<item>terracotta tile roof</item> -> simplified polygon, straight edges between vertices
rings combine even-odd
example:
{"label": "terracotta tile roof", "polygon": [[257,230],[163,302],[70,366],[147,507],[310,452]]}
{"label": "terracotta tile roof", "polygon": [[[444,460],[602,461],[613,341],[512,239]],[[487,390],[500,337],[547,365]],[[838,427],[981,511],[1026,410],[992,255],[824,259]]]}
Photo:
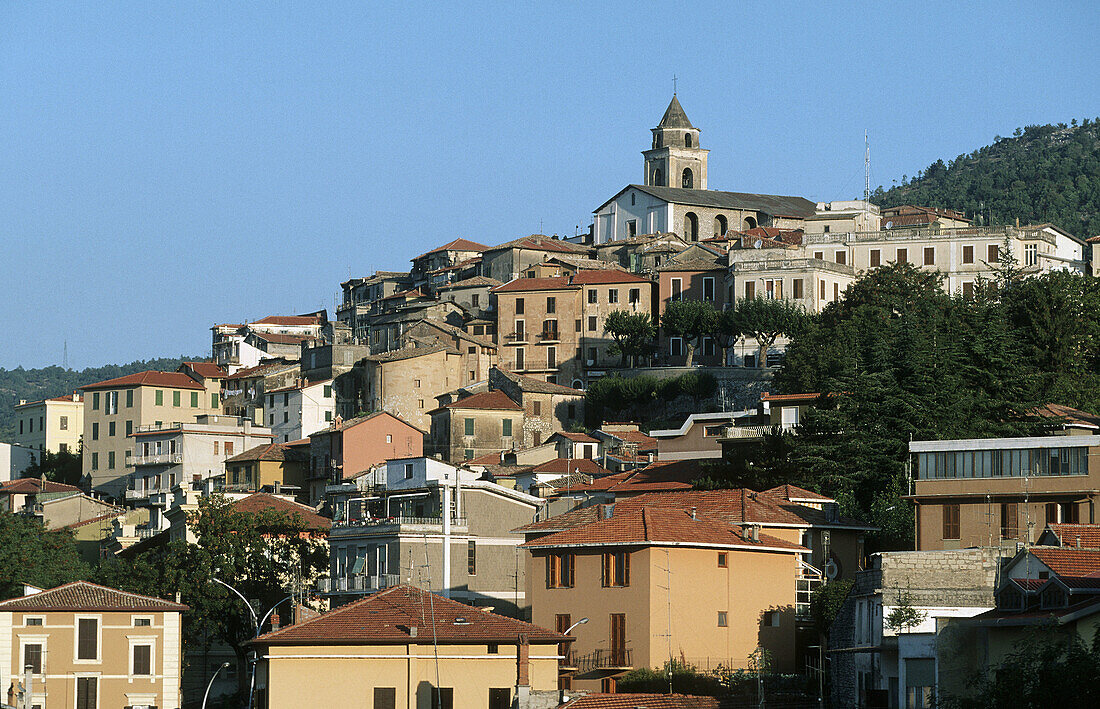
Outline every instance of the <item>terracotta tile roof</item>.
{"label": "terracotta tile roof", "polygon": [[581,270],[572,277],[572,284],[577,285],[618,284],[620,283],[633,284],[637,283],[652,284],[653,282],[639,275],[625,271],[607,270]]}
{"label": "terracotta tile roof", "polygon": [[[397,421],[419,432],[423,433],[423,431],[399,416],[387,411],[378,411],[365,415],[341,420],[338,426],[335,421],[326,428],[309,435],[310,437],[328,433],[330,434],[336,431],[344,431],[379,417],[386,417]],[[302,440],[307,444],[311,441],[307,438]]]}
{"label": "terracotta tile roof", "polygon": [[181,366],[185,365],[191,369],[200,376],[207,379],[221,379],[227,376],[228,372],[216,364],[211,362],[183,362]]}
{"label": "terracotta tile roof", "polygon": [[1080,410],[1058,404],[1048,403],[1033,410],[1032,413],[1040,418],[1046,419],[1056,423],[1094,428],[1100,427],[1100,417]]}
{"label": "terracotta tile roof", "polygon": [[0,483],[0,495],[7,494],[31,494],[65,492],[83,492],[80,488],[69,485],[32,477],[30,478],[20,478]]}
{"label": "terracotta tile roof", "polygon": [[1081,549],[1061,547],[1033,547],[1030,552],[1058,576],[1073,577],[1087,577],[1100,575],[1100,549]]}
{"label": "terracotta tile roof", "polygon": [[522,407],[511,399],[503,391],[495,390],[487,392],[483,392],[466,397],[445,406],[442,408],[490,410],[502,410],[523,411]]}
{"label": "terracotta tile roof", "polygon": [[517,278],[503,285],[493,288],[492,291],[497,293],[506,292],[522,292],[548,290],[565,290],[575,288],[570,282],[570,277],[547,277],[545,278]]}
{"label": "terracotta tile roof", "polygon": [[226,463],[262,461],[282,462],[286,461],[297,462],[304,462],[309,460],[309,454],[283,443],[270,443],[257,446],[225,460]]}
{"label": "terracotta tile roof", "polygon": [[835,502],[834,499],[795,485],[784,484],[760,493],[762,495],[776,498],[788,501],[804,501]]}
{"label": "terracotta tile roof", "polygon": [[447,284],[439,287],[437,290],[441,291],[472,287],[479,287],[483,286],[494,287],[502,285],[501,281],[489,277],[481,276],[475,276],[469,278]]}
{"label": "terracotta tile roof", "polygon": [[441,352],[454,352],[453,348],[445,344],[440,344],[425,346],[408,346],[403,348],[365,357],[364,359],[371,362],[384,363],[408,360]]}
{"label": "terracotta tile roof", "polygon": [[[262,645],[281,645],[349,644],[366,645],[417,643],[430,645],[434,640],[444,644],[501,642],[514,644],[523,634],[534,644],[557,644],[567,637],[535,625],[485,611],[406,585],[400,585],[371,595],[361,600],[338,608],[313,619],[262,635],[253,642]],[[415,640],[411,628],[416,628]]]}
{"label": "terracotta tile roof", "polygon": [[561,531],[596,521],[599,515],[599,506],[588,506],[586,507],[579,507],[562,514],[543,520],[530,523],[511,530],[517,533],[544,533]]}
{"label": "terracotta tile roof", "polygon": [[600,519],[534,539],[521,545],[526,548],[544,548],[570,546],[593,546],[643,544],[684,544],[720,547],[734,546],[799,552],[806,551],[804,547],[762,533],[756,541],[747,537],[739,526],[704,517],[692,518],[690,511],[650,507],[642,507],[613,514],[609,519]]}
{"label": "terracotta tile roof", "polygon": [[252,324],[292,326],[303,326],[316,325],[321,323],[321,318],[317,315],[311,315],[307,316],[269,316],[253,322]]}
{"label": "terracotta tile roof", "polygon": [[691,488],[693,481],[700,477],[700,463],[696,460],[683,460],[677,461],[655,462],[642,469],[630,472],[625,479],[609,489],[617,495],[666,490],[686,490]]}
{"label": "terracotta tile roof", "polygon": [[414,288],[394,293],[381,299],[382,300],[386,300],[409,297],[413,297],[422,298],[427,296],[418,288]]}
{"label": "terracotta tile roof", "polygon": [[488,247],[485,252],[514,248],[563,253],[582,253],[588,250],[584,247],[576,245],[569,242],[539,234],[534,234],[494,246]]}
{"label": "terracotta tile roof", "polygon": [[106,380],[80,387],[81,390],[105,389],[138,386],[147,386],[185,389],[194,389],[203,390],[204,386],[187,375],[179,372],[166,372],[150,370],[113,379]]}
{"label": "terracotta tile roof", "polygon": [[609,476],[613,472],[599,466],[595,461],[588,459],[568,458],[557,458],[528,468],[526,472],[535,473],[558,473],[563,475],[570,474],[578,471],[583,474],[595,477]]}
{"label": "terracotta tile roof", "polygon": [[317,338],[309,335],[296,335],[277,333],[266,333],[257,331],[253,331],[251,334],[262,340],[276,344],[300,344],[307,341],[312,341]]}
{"label": "terracotta tile roof", "polygon": [[772,394],[768,392],[763,392],[760,396],[760,402],[764,401],[781,403],[786,402],[809,402],[817,400],[822,395],[818,393],[778,394]]}
{"label": "terracotta tile roof", "polygon": [[98,522],[114,519],[125,514],[125,511],[119,510],[120,511],[113,512],[88,519],[64,525],[64,528],[69,529],[74,529]]}
{"label": "terracotta tile roof", "polygon": [[1047,526],[1057,537],[1063,547],[1078,547],[1078,538],[1080,538],[1080,548],[1100,549],[1100,524],[1086,524],[1052,523]]}
{"label": "terracotta tile roof", "polygon": [[591,437],[584,433],[572,432],[556,432],[554,436],[560,436],[574,442],[594,443],[598,443],[597,439]]}
{"label": "terracotta tile roof", "polygon": [[968,625],[989,626],[1003,627],[1007,625],[1034,625],[1045,624],[1051,621],[1062,623],[1078,618],[1090,616],[1100,611],[1100,596],[1090,595],[1080,601],[1058,609],[1049,610],[1041,609],[1020,612],[994,609],[974,616],[964,622]]}
{"label": "terracotta tile roof", "polygon": [[585,392],[562,385],[523,375],[517,374],[498,366],[494,368],[525,392],[571,395],[584,398]]}
{"label": "terracotta tile roof", "polygon": [[633,694],[629,693],[615,694],[594,693],[577,697],[562,705],[560,709],[716,709],[720,706],[717,698],[710,697],[676,694]]}
{"label": "terracotta tile roof", "polygon": [[187,606],[148,596],[130,593],[84,581],[76,581],[34,594],[0,602],[0,611],[186,611]]}
{"label": "terracotta tile roof", "polygon": [[502,450],[496,452],[488,453],[468,460],[462,461],[464,465],[501,465],[501,457],[504,451]]}
{"label": "terracotta tile roof", "polygon": [[74,393],[76,400],[73,399],[73,395],[54,397],[48,399],[31,401],[21,404],[17,404],[12,408],[17,409],[24,407],[28,407],[42,404],[47,401],[77,403],[83,402],[83,395]]}
{"label": "terracotta tile roof", "polygon": [[300,367],[300,364],[277,363],[261,364],[256,366],[245,368],[225,378],[229,380],[233,380],[264,376],[288,369],[296,369]]}
{"label": "terracotta tile roof", "polygon": [[824,511],[784,500],[748,489],[742,488],[717,490],[685,490],[665,492],[657,492],[621,499],[616,498],[616,508],[628,509],[639,506],[654,506],[684,509],[696,508],[699,515],[719,519],[731,523],[749,523],[803,526],[835,526],[868,529],[872,528],[856,519],[842,517],[831,522]]}
{"label": "terracotta tile roof", "polygon": [[268,390],[263,393],[267,394],[272,394],[300,390],[333,382],[332,378],[323,380],[302,380],[290,385]]}
{"label": "terracotta tile roof", "polygon": [[607,436],[616,439],[625,443],[636,444],[639,452],[653,451],[657,451],[657,440],[654,438],[640,431],[610,431],[605,428],[600,431]]}
{"label": "terracotta tile roof", "polygon": [[331,520],[318,514],[312,507],[289,501],[265,492],[256,492],[233,503],[232,507],[236,512],[245,513],[257,513],[268,510],[285,513],[292,516],[296,514],[300,516],[302,523],[310,530],[328,530],[331,526]]}
{"label": "terracotta tile roof", "polygon": [[414,258],[416,260],[437,252],[446,251],[470,251],[483,252],[490,247],[462,238],[457,238],[441,246],[424,253]]}

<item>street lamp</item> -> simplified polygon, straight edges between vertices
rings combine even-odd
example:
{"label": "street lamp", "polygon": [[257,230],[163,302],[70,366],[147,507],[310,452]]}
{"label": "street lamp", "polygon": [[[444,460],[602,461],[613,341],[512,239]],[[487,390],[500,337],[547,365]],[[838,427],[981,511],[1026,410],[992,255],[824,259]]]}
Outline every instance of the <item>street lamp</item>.
{"label": "street lamp", "polygon": [[[212,577],[213,581],[228,589],[238,596],[249,610],[254,627],[254,637],[259,637],[263,624],[277,607],[287,600],[291,599],[295,596],[292,594],[281,600],[269,609],[264,615],[262,620],[258,618],[255,610],[250,602],[235,588],[218,578]],[[250,672],[249,695],[247,707],[251,707],[254,689],[257,658],[253,655],[250,659]]]}
{"label": "street lamp", "polygon": [[578,621],[567,628],[563,633],[563,635],[567,635],[575,628],[579,625],[587,624],[589,621],[589,617],[583,617]]}
{"label": "street lamp", "polygon": [[218,674],[224,669],[228,668],[231,664],[228,662],[224,662],[217,668],[211,677],[205,692],[202,704],[202,708],[205,709],[210,691],[213,683]]}

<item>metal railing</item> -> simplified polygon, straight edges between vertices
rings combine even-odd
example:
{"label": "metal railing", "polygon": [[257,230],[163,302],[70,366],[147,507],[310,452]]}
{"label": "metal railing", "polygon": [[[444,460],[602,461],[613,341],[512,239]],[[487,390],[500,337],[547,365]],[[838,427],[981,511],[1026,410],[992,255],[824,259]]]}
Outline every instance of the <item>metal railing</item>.
{"label": "metal railing", "polygon": [[847,232],[832,232],[820,234],[804,234],[803,244],[839,244],[857,242],[890,241],[911,241],[935,239],[961,238],[988,239],[995,238],[1000,240],[1016,238],[1038,239],[1055,245],[1055,237],[1040,230],[1030,230],[1009,226],[1004,227],[976,227],[937,229],[927,229],[899,227],[895,229]]}
{"label": "metal railing", "polygon": [[318,579],[317,584],[318,591],[322,593],[336,593],[359,592],[367,593],[380,591],[400,584],[400,576],[395,574],[379,574],[375,575],[355,574],[350,576]]}
{"label": "metal railing", "polygon": [[134,430],[140,432],[149,431],[158,431],[165,430],[182,429],[183,424],[179,422],[163,422],[159,423],[147,424],[138,425]]}
{"label": "metal railing", "polygon": [[632,659],[632,648],[613,648],[611,649],[600,649],[574,658],[575,665],[579,672],[586,672],[597,669],[629,669],[633,668]]}
{"label": "metal railing", "polygon": [[[393,525],[413,525],[443,527],[443,517],[419,517],[397,516],[384,518],[370,518],[354,520],[346,520],[337,522],[335,526],[344,527],[375,527]],[[462,527],[467,525],[467,517],[454,517],[450,519],[452,525]]]}
{"label": "metal railing", "polygon": [[134,466],[176,464],[182,463],[182,453],[166,453],[164,454],[159,454],[135,456],[131,456],[130,461],[130,465]]}
{"label": "metal railing", "polygon": [[726,427],[723,437],[729,439],[749,439],[762,438],[765,434],[784,432],[795,430],[796,424],[790,423],[782,423],[773,425],[732,426]]}

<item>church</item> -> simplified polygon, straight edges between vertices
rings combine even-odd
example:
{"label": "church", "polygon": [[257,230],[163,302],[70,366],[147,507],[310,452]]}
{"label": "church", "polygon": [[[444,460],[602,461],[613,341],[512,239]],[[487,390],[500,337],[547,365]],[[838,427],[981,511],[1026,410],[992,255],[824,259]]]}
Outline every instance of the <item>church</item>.
{"label": "church", "polygon": [[674,94],[660,122],[652,131],[652,147],[642,152],[644,163],[643,183],[628,185],[594,211],[593,240],[598,244],[659,232],[675,232],[686,241],[723,237],[727,231],[767,227],[786,229],[802,228],[806,218],[815,215],[815,203],[800,197],[718,191],[708,189],[707,167],[709,151],[700,147],[699,129],[693,126]]}

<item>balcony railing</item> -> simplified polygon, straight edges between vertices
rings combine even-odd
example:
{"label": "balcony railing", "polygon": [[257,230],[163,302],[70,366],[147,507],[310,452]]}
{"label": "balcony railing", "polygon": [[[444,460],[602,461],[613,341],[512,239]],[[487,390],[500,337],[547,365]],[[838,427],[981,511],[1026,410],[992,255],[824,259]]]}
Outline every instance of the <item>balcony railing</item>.
{"label": "balcony railing", "polygon": [[368,593],[380,591],[400,584],[400,576],[395,574],[383,574],[375,575],[355,574],[347,577],[327,578],[318,579],[317,584],[318,591],[322,593]]}
{"label": "balcony railing", "polygon": [[613,648],[596,650],[587,654],[578,656],[573,660],[579,672],[586,672],[598,669],[609,669],[624,670],[633,668],[631,648]]}
{"label": "balcony railing", "polygon": [[182,453],[167,453],[165,454],[159,454],[135,456],[130,456],[130,465],[135,467],[149,465],[173,465],[182,463]]}
{"label": "balcony railing", "polygon": [[[354,520],[346,520],[335,523],[339,527],[373,527],[411,525],[422,526],[443,527],[443,517],[418,517],[398,516],[385,518],[370,518]],[[463,527],[467,525],[467,517],[455,517],[451,519],[452,526]]]}
{"label": "balcony railing", "polygon": [[726,427],[723,437],[727,439],[755,439],[762,438],[764,435],[776,432],[786,432],[793,431],[797,424],[791,423],[784,423],[772,425],[738,426],[732,426]]}

